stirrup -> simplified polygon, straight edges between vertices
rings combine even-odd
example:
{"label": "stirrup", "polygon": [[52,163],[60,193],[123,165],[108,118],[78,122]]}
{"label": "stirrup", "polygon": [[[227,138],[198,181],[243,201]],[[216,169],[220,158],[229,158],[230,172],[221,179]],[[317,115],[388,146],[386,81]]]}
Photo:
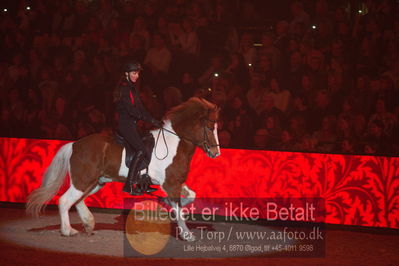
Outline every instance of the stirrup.
{"label": "stirrup", "polygon": [[132,189],[129,194],[135,196],[143,195],[145,191],[138,185],[137,184],[133,187],[132,188]]}
{"label": "stirrup", "polygon": [[132,186],[128,180],[127,180],[124,185],[122,191],[127,193],[131,194],[132,190]]}
{"label": "stirrup", "polygon": [[159,189],[151,187],[152,184],[150,176],[146,173],[142,175],[139,182],[139,185],[142,190],[147,193],[151,193],[156,191]]}
{"label": "stirrup", "polygon": [[146,174],[142,175],[144,176],[141,176],[137,184],[131,186],[129,191],[124,191],[126,192],[130,194],[130,195],[137,196],[143,195],[145,193],[151,193],[157,191],[157,189],[155,188],[150,187],[151,183],[152,185],[150,177]]}
{"label": "stirrup", "polygon": [[158,190],[159,189],[148,186],[145,191],[146,193],[150,193],[154,192]]}

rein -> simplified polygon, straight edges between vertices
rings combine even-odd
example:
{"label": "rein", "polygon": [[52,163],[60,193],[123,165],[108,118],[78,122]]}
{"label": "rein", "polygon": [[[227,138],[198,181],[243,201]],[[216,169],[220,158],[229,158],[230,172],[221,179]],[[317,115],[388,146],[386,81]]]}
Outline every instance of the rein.
{"label": "rein", "polygon": [[[168,130],[162,127],[161,127],[158,132],[156,141],[155,145],[154,152],[155,157],[159,160],[164,160],[168,155],[169,151],[167,143],[165,137],[164,132],[165,130],[171,133],[176,135],[177,136],[174,132]],[[157,156],[157,149],[159,138],[162,131],[163,142],[164,141],[166,148],[166,155],[164,157],[160,158]]]}
{"label": "rein", "polygon": [[[204,122],[203,129],[204,135],[204,139],[202,143],[197,142],[188,138],[179,136],[174,132],[163,127],[160,128],[158,132],[155,144],[154,152],[155,156],[158,160],[164,160],[168,155],[169,151],[164,131],[165,131],[174,135],[195,145],[195,146],[199,146],[203,145],[204,149],[208,152],[209,149],[213,147],[217,147],[221,145],[216,144],[210,145],[209,143],[209,139],[206,133],[206,129],[213,131],[207,127]],[[166,155],[160,159],[157,155],[157,148],[159,140],[159,139],[162,132],[162,137],[165,144],[166,150]],[[204,119],[204,121],[209,121],[213,123],[217,122],[209,119]]]}

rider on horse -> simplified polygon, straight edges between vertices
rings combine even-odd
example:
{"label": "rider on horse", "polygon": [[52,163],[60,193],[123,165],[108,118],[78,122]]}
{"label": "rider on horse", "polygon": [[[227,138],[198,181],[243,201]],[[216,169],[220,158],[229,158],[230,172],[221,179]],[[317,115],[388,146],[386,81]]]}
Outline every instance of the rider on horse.
{"label": "rider on horse", "polygon": [[157,190],[154,188],[150,187],[151,181],[150,177],[146,174],[140,176],[140,169],[148,167],[151,159],[151,155],[147,153],[141,137],[138,131],[137,121],[142,120],[148,122],[157,127],[162,127],[162,122],[152,117],[143,105],[140,99],[138,91],[135,84],[139,77],[140,72],[142,68],[140,63],[134,60],[130,60],[124,66],[125,76],[120,84],[119,84],[116,97],[116,109],[119,114],[118,132],[131,146],[136,152],[134,157],[130,164],[127,180],[122,191],[132,194],[130,195],[140,195],[146,192],[150,193]]}

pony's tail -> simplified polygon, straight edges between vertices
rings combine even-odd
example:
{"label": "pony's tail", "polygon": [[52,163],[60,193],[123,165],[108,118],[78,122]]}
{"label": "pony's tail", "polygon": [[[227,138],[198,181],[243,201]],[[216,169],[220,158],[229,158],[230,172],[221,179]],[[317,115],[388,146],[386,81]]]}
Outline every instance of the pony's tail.
{"label": "pony's tail", "polygon": [[67,171],[69,171],[70,163],[70,159],[72,152],[72,141],[71,143],[64,144],[56,154],[46,171],[40,187],[32,192],[28,197],[28,201],[26,205],[26,212],[34,217],[38,217],[40,213],[44,208],[47,202],[57,193],[64,181]]}

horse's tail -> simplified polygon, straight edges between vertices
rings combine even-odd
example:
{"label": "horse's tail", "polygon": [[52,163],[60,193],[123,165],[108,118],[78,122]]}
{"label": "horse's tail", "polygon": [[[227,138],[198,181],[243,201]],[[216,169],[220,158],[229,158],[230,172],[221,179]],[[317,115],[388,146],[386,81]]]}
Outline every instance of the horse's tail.
{"label": "horse's tail", "polygon": [[47,201],[49,200],[57,193],[64,181],[67,171],[69,171],[70,163],[70,159],[72,152],[72,141],[62,146],[53,159],[46,171],[40,187],[31,193],[28,197],[28,201],[26,205],[26,212],[34,217],[38,217],[40,213],[44,208]]}

